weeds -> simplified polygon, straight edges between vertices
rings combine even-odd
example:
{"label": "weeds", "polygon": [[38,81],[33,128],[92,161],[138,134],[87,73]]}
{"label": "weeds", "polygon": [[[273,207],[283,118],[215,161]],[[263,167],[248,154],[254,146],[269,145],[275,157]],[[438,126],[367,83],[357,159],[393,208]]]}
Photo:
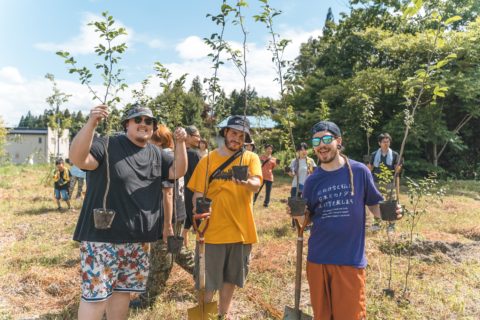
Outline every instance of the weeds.
{"label": "weeds", "polygon": [[[0,201],[0,289],[2,293],[0,300],[0,319],[34,318],[45,319],[75,319],[78,306],[80,285],[78,243],[71,240],[78,213],[61,213],[51,210],[39,215],[25,215],[20,212],[51,205],[51,186],[44,186],[39,182],[49,167],[24,168],[13,166],[8,170],[12,173],[1,179],[16,187],[18,176],[22,175],[22,188],[0,189],[0,194],[8,194],[11,198],[7,201]],[[480,319],[480,242],[474,240],[475,226],[480,225],[480,203],[470,198],[446,196],[443,202],[433,202],[431,196],[425,196],[429,209],[418,222],[417,228],[425,237],[415,241],[412,250],[415,268],[411,268],[408,286],[410,303],[397,304],[396,300],[385,297],[379,288],[383,288],[388,275],[388,248],[383,234],[368,235],[366,248],[369,265],[367,271],[367,311],[369,319]],[[260,241],[253,248],[248,279],[245,288],[238,291],[232,309],[235,319],[275,319],[285,306],[292,304],[294,291],[295,233],[290,228],[290,220],[285,211],[285,203],[280,202],[289,192],[291,180],[278,173],[274,184],[270,208],[266,209],[261,206],[261,198],[255,209],[255,215]],[[130,310],[130,319],[139,320],[162,319],[183,319],[188,308],[196,304],[192,278],[179,267],[175,266],[164,290],[150,310]],[[409,231],[407,223],[403,221],[397,224],[398,239],[393,249],[392,283],[405,276],[409,255]],[[301,308],[311,314],[308,286],[303,280]]]}

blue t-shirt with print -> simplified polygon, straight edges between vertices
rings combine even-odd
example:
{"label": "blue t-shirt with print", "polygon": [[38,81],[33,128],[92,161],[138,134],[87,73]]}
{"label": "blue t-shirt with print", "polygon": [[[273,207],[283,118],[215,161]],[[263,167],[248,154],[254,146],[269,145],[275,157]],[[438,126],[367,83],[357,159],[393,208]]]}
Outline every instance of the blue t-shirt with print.
{"label": "blue t-shirt with print", "polygon": [[369,206],[377,204],[384,199],[375,187],[370,170],[363,164],[353,160],[349,160],[353,174],[354,196],[351,191],[349,171],[346,165],[339,169],[332,171],[326,171],[319,167],[307,179],[304,187],[303,196],[307,201],[307,207],[313,215],[312,220],[313,224],[309,241],[307,261],[320,264],[346,265],[364,269],[367,263],[365,255],[365,224],[366,218],[365,205]]}

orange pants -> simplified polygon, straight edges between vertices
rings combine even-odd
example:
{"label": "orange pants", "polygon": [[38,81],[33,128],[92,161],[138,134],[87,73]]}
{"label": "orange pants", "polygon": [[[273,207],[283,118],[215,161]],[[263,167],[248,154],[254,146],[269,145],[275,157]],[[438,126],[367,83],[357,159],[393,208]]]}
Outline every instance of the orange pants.
{"label": "orange pants", "polygon": [[366,293],[365,285],[366,274],[365,269],[361,269],[349,266],[319,264],[307,262],[307,277],[310,289],[311,302],[315,320],[359,320],[366,319]]}

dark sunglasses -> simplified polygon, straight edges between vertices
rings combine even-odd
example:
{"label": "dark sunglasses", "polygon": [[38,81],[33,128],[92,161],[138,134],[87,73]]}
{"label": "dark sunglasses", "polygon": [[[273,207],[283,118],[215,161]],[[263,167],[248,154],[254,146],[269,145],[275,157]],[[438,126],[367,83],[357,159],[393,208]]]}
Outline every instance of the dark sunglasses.
{"label": "dark sunglasses", "polygon": [[318,137],[312,138],[312,146],[315,147],[319,146],[321,142],[322,142],[327,145],[332,143],[335,138],[335,136],[331,135],[326,135],[322,137]]}
{"label": "dark sunglasses", "polygon": [[142,123],[142,118],[143,120],[143,122],[147,125],[152,125],[154,120],[151,118],[145,118],[143,119],[142,117],[138,116],[139,117],[135,117],[134,120],[135,123],[138,124]]}

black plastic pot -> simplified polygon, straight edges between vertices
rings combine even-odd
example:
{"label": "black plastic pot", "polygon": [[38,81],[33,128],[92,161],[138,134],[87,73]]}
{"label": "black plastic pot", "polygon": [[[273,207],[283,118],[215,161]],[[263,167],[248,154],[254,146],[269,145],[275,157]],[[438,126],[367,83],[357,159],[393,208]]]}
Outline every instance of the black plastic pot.
{"label": "black plastic pot", "polygon": [[211,201],[212,203],[211,199],[201,197],[196,199],[196,213],[198,214],[205,213],[210,211]]}
{"label": "black plastic pot", "polygon": [[94,225],[96,229],[104,230],[109,229],[110,229],[116,213],[115,212],[115,211],[111,209],[95,208],[97,209],[93,209],[94,217]]}
{"label": "black plastic pot", "polygon": [[287,202],[289,207],[290,207],[292,217],[293,216],[303,216],[305,213],[306,203],[307,205],[306,199],[304,199],[296,197],[289,197]]}
{"label": "black plastic pot", "polygon": [[380,207],[381,217],[382,220],[387,221],[393,221],[397,220],[397,215],[396,210],[397,212],[397,206],[398,202],[395,200],[390,200],[388,201],[383,201],[379,203]]}
{"label": "black plastic pot", "polygon": [[285,166],[284,168],[284,172],[287,174],[291,172],[291,167],[289,166]]}
{"label": "black plastic pot", "polygon": [[233,177],[238,180],[242,181],[246,181],[248,177],[248,166],[241,165],[243,166],[234,166],[232,167],[233,173]]}
{"label": "black plastic pot", "polygon": [[168,236],[167,239],[167,252],[170,253],[175,254],[179,254],[183,245],[184,239],[183,237],[179,236]]}
{"label": "black plastic pot", "polygon": [[395,294],[395,290],[387,288],[388,289],[384,289],[382,290],[385,296],[392,298],[394,298]]}

